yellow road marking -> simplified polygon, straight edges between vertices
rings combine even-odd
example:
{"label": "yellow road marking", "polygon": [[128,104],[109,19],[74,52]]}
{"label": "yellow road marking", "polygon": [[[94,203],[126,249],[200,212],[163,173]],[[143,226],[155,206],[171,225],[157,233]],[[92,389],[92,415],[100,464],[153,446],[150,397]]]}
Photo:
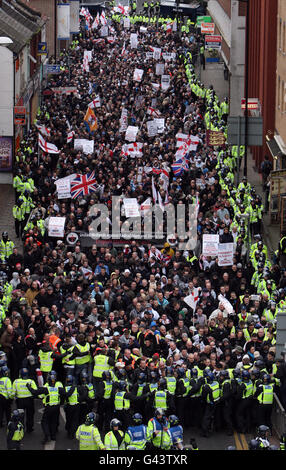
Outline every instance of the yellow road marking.
{"label": "yellow road marking", "polygon": [[239,437],[236,431],[234,431],[234,437],[237,450],[243,450],[242,447]]}
{"label": "yellow road marking", "polygon": [[243,450],[248,450],[248,445],[244,434],[240,434],[240,436],[242,444]]}

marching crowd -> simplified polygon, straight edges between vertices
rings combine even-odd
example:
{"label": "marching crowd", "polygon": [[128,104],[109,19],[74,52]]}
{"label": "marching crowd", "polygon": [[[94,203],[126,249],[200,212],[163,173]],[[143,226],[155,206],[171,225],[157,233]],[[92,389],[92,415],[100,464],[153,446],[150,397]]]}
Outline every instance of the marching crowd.
{"label": "marching crowd", "polygon": [[[19,252],[4,230],[0,244],[1,318],[0,343],[0,426],[8,425],[7,440],[9,448],[19,448],[25,432],[33,433],[35,412],[34,399],[43,399],[44,411],[41,422],[44,443],[56,439],[61,406],[65,412],[67,437],[79,440],[81,449],[180,449],[185,446],[184,431],[189,428],[207,438],[217,431],[249,433],[259,431],[258,448],[270,448],[267,436],[272,430],[271,416],[274,392],[286,407],[284,358],[276,357],[276,316],[285,306],[286,272],[279,264],[279,259],[271,260],[262,236],[263,202],[245,177],[237,186],[234,178],[244,155],[244,146],[239,149],[227,145],[228,100],[220,102],[213,87],[205,88],[196,75],[194,66],[203,42],[198,29],[179,33],[165,21],[143,24],[139,14],[127,28],[119,14],[76,35],[69,49],[60,53],[61,74],[50,77],[35,123],[19,147],[14,179],[15,203],[13,211],[16,235],[23,240],[23,254]],[[140,207],[148,198],[159,203],[164,214],[170,205],[193,204],[197,209],[197,242],[192,249],[180,249],[181,233],[166,234],[163,244],[135,239],[118,246],[110,241],[83,246],[80,238],[71,243],[67,234],[91,233],[100,215],[97,204],[106,205],[112,225],[112,196],[136,198]],[[75,197],[58,199],[56,180],[74,175],[92,175],[95,181],[88,192],[80,191]],[[234,243],[232,264],[221,266],[217,256],[206,256],[201,248],[204,234],[219,235],[219,244]],[[50,217],[65,217],[65,237],[49,237]],[[128,152],[125,132],[128,126],[136,127],[137,154]],[[90,153],[74,147],[75,139],[93,140],[94,148]],[[163,128],[151,135],[146,124],[155,117],[164,119]],[[39,134],[59,151],[50,154],[39,146]],[[207,137],[209,132],[220,133],[225,143],[213,145]],[[163,87],[157,63],[164,63],[164,74],[170,77],[167,88]],[[95,120],[85,122],[87,108],[93,109]],[[72,93],[54,93],[65,86],[77,89]],[[141,69],[144,75],[134,80],[134,69]],[[108,26],[108,35],[101,36],[104,26]],[[130,39],[131,34],[137,34],[135,45]],[[198,449],[194,438],[189,446]],[[128,123],[122,121],[124,109]],[[191,231],[192,219],[186,221]],[[96,100],[100,105],[88,106]]]}

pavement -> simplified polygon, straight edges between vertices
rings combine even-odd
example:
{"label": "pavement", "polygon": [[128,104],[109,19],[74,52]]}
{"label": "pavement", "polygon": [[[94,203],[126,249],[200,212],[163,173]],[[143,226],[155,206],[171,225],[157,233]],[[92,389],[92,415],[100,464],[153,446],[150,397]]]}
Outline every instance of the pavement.
{"label": "pavement", "polygon": [[12,212],[15,200],[14,190],[12,184],[0,184],[0,237],[3,231],[7,231],[9,235],[10,240],[14,242],[20,253],[24,252],[23,251],[23,246],[22,242],[18,239],[16,237],[14,225],[14,220]]}

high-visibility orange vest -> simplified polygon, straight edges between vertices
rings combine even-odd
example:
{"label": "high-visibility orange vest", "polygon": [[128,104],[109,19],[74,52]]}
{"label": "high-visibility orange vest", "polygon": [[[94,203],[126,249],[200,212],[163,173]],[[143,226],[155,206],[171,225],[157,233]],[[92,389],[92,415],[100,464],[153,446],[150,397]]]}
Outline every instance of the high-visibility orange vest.
{"label": "high-visibility orange vest", "polygon": [[53,351],[54,351],[59,354],[58,350],[57,352],[57,347],[58,343],[62,340],[60,338],[55,335],[51,335],[49,338],[49,343]]}

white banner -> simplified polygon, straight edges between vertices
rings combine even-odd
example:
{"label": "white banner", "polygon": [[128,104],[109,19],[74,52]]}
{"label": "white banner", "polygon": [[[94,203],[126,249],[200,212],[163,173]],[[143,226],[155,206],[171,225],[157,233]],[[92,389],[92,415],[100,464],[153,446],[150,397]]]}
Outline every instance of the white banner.
{"label": "white banner", "polygon": [[100,36],[103,37],[107,37],[108,35],[108,26],[106,25],[104,26],[102,26],[100,30]]}
{"label": "white banner", "polygon": [[119,131],[120,133],[126,131],[127,129],[128,113],[127,109],[123,108],[121,114],[120,123],[120,127]]}
{"label": "white banner", "polygon": [[129,29],[130,27],[130,19],[129,17],[125,17],[124,20],[124,28]]}
{"label": "white banner", "polygon": [[219,243],[218,246],[218,266],[229,266],[233,264],[233,254],[234,244],[232,243]]}
{"label": "white banner", "polygon": [[83,151],[86,155],[87,154],[93,153],[94,149],[94,142],[93,140],[83,139],[74,139],[74,149],[77,150]]}
{"label": "white banner", "polygon": [[136,33],[131,33],[130,38],[130,43],[131,49],[136,49],[137,47],[138,41],[138,37]]}
{"label": "white banner", "polygon": [[68,4],[61,4],[57,5],[57,39],[60,40],[69,40],[70,36],[70,5]]}
{"label": "white banner", "polygon": [[203,243],[202,254],[205,256],[209,256],[213,257],[218,255],[219,235],[215,234],[203,234]]}
{"label": "white banner", "polygon": [[154,120],[156,124],[157,128],[157,133],[161,134],[164,133],[165,129],[165,119],[163,118],[155,118]]}
{"label": "white banner", "polygon": [[52,237],[56,237],[63,238],[64,236],[64,229],[66,218],[67,217],[50,217],[48,224],[48,236]]}
{"label": "white banner", "polygon": [[123,203],[125,211],[125,216],[129,218],[130,217],[140,217],[140,215],[139,206],[136,198],[125,198],[127,199],[123,199]]}
{"label": "white banner", "polygon": [[161,48],[158,48],[154,47],[153,50],[153,59],[158,60],[160,60],[161,54]]}
{"label": "white banner", "polygon": [[79,0],[70,0],[70,33],[73,34],[78,33],[79,31]]}

